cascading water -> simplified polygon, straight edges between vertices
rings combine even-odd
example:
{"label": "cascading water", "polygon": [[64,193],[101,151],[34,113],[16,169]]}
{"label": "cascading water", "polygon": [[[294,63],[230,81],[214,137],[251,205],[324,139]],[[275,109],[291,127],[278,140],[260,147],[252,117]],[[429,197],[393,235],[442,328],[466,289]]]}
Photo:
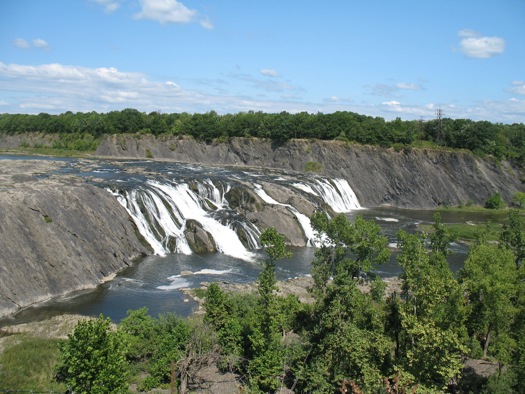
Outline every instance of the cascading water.
{"label": "cascading water", "polygon": [[[197,225],[204,232],[210,235],[217,251],[238,258],[250,261],[254,260],[254,254],[249,251],[260,247],[259,241],[260,229],[247,218],[244,198],[250,200],[249,194],[257,195],[264,204],[285,206],[292,213],[303,230],[306,246],[315,246],[315,236],[309,218],[292,205],[280,202],[270,196],[258,182],[263,180],[265,184],[277,184],[292,195],[300,194],[317,206],[327,204],[336,212],[347,212],[361,208],[353,191],[346,180],[296,175],[259,173],[255,174],[223,169],[212,169],[197,167],[180,166],[171,168],[167,173],[169,177],[162,174],[154,179],[117,180],[124,185],[116,189],[115,182],[110,190],[126,209],[136,224],[138,229],[157,255],[172,253],[192,254],[192,247],[187,237],[189,229],[188,224]],[[236,202],[235,208],[229,205],[233,198],[230,193],[234,187],[242,203]]]}
{"label": "cascading water", "polygon": [[296,208],[291,205],[287,204],[283,204],[277,201],[268,195],[264,190],[260,184],[255,183],[254,188],[255,192],[268,204],[284,206],[292,212],[300,223],[307,241],[307,246],[315,246],[315,236],[314,231],[311,225],[310,219],[305,215],[299,212]]}
{"label": "cascading water", "polygon": [[[185,235],[187,221],[191,219],[199,223],[205,231],[211,234],[218,251],[231,256],[246,260],[253,260],[254,256],[241,242],[236,232],[229,226],[223,224],[212,216],[214,212],[227,209],[228,205],[224,195],[230,187],[223,188],[222,194],[209,179],[202,182],[195,182],[197,191],[191,189],[187,183],[177,183],[153,181],[147,181],[145,185],[138,190],[133,190],[129,192],[115,192],[120,203],[127,209],[141,233],[154,250],[155,254],[162,255],[172,252],[191,254],[192,252]],[[257,240],[259,235],[256,229],[247,222],[244,231],[251,235],[248,239]],[[176,244],[174,248],[170,245]]]}
{"label": "cascading water", "polygon": [[312,182],[309,183],[299,182],[292,184],[297,188],[315,196],[322,198],[334,211],[339,213],[362,209],[354,192],[346,180],[342,179],[330,179],[314,178]]}

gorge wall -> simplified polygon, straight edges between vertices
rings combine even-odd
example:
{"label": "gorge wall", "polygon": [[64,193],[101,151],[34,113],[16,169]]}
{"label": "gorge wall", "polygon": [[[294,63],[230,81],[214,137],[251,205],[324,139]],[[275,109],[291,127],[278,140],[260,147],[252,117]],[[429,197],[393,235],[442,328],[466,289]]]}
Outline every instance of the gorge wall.
{"label": "gorge wall", "polygon": [[57,161],[21,160],[1,160],[0,174],[0,317],[13,313],[23,307],[74,291],[94,287],[107,276],[131,264],[133,259],[150,251],[143,246],[135,231],[135,227],[124,209],[107,191],[84,183],[73,177],[42,177],[63,165]]}
{"label": "gorge wall", "polygon": [[[105,277],[129,265],[135,257],[153,252],[145,244],[125,208],[107,191],[86,183],[80,177],[48,175],[64,164],[57,161],[27,160],[1,160],[0,174],[0,316],[8,315],[26,306],[77,290],[94,287]],[[508,203],[515,192],[524,190],[525,171],[510,163],[478,158],[467,152],[451,152],[415,149],[397,152],[392,149],[344,144],[340,142],[294,140],[280,143],[267,140],[233,138],[225,142],[204,143],[185,137],[158,137],[139,135],[116,135],[105,137],[96,152],[97,156],[117,158],[150,158],[222,166],[245,166],[301,172],[312,169],[327,177],[346,179],[363,207],[387,205],[410,208],[430,208],[435,206],[464,204],[468,199],[480,205],[493,193],[500,192]],[[249,219],[287,231],[289,243],[300,245],[304,237],[293,213],[281,205],[265,205],[259,202],[259,209],[250,209]],[[314,207],[299,195],[291,195],[288,190],[267,186],[272,198],[294,204],[305,215],[312,214]],[[23,141],[46,146],[52,137],[33,135],[1,136],[0,148],[18,148]],[[240,201],[241,208],[247,209],[246,202]],[[257,195],[252,195],[253,202],[259,201]]]}
{"label": "gorge wall", "polygon": [[250,138],[233,138],[225,142],[203,143],[187,137],[164,137],[120,135],[106,137],[97,150],[96,155],[115,157],[168,159],[182,162],[224,166],[229,165],[281,169],[303,172],[311,166],[322,175],[346,179],[354,190],[361,204],[366,207],[386,205],[409,208],[430,208],[440,205],[457,205],[466,203],[469,199],[478,204],[483,204],[493,193],[500,192],[508,203],[515,192],[524,190],[525,171],[509,162],[497,162],[490,158],[480,159],[468,152],[454,152],[420,149],[403,150],[398,152],[392,149],[354,145],[336,141],[294,140],[280,143],[275,141]]}

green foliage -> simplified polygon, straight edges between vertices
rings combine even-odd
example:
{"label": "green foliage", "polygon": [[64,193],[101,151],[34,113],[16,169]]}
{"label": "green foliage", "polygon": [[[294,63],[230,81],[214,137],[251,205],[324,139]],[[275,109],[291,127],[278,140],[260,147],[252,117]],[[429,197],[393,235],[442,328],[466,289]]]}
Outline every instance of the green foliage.
{"label": "green foliage", "polygon": [[120,334],[112,330],[109,319],[104,319],[102,315],[97,319],[82,320],[78,323],[73,333],[69,335],[67,341],[59,345],[60,353],[60,363],[57,369],[57,377],[59,381],[63,381],[69,389],[79,393],[120,393],[125,390],[127,383],[126,379],[127,363],[125,359],[125,350],[126,345]]}
{"label": "green foliage", "polygon": [[322,164],[317,162],[312,162],[310,161],[306,163],[304,169],[305,172],[317,173],[321,173],[323,168]]}
{"label": "green foliage", "polygon": [[284,350],[281,344],[281,329],[280,324],[284,320],[280,317],[283,312],[279,304],[275,293],[277,289],[276,285],[275,264],[277,260],[291,256],[291,253],[287,251],[284,241],[284,237],[273,228],[267,228],[261,234],[260,241],[265,249],[267,257],[263,263],[263,269],[257,280],[259,299],[257,309],[258,320],[254,326],[249,338],[251,345],[252,358],[248,365],[248,372],[250,376],[250,384],[264,391],[274,391],[279,387],[284,376],[283,365]]}
{"label": "green foliage", "polygon": [[523,192],[516,192],[513,197],[512,202],[519,208],[525,208],[525,193]]}
{"label": "green foliage", "polygon": [[53,368],[56,364],[59,358],[58,344],[62,341],[54,339],[50,339],[36,338],[24,336],[17,336],[16,341],[17,343],[12,346],[5,348],[0,354],[0,391],[17,390],[55,390],[59,392],[65,392],[65,387],[62,383],[53,382]]}
{"label": "green foliage", "polygon": [[161,384],[170,382],[171,374],[171,361],[177,362],[185,357],[187,345],[191,337],[192,327],[187,321],[172,313],[160,314],[156,324],[157,338],[155,351],[149,362],[148,369],[149,375],[144,383],[143,389],[150,389],[160,386]]}
{"label": "green foliage", "polygon": [[506,364],[510,362],[508,350],[514,347],[513,340],[509,335],[517,311],[513,301],[517,295],[518,285],[518,274],[514,255],[510,250],[491,244],[481,243],[471,248],[461,274],[463,285],[468,298],[469,315],[467,325],[470,335],[481,339],[480,344],[483,348],[484,357],[488,356],[489,352],[497,358],[501,363]]}
{"label": "green foliage", "polygon": [[500,241],[503,246],[514,252],[516,260],[516,264],[519,265],[525,257],[525,224],[521,218],[518,211],[514,210],[511,210],[508,215],[509,223],[504,225],[500,234]]}
{"label": "green foliage", "polygon": [[443,389],[450,380],[459,375],[462,367],[459,357],[467,351],[463,343],[466,333],[464,329],[465,311],[462,289],[454,278],[445,258],[448,253],[448,244],[453,238],[449,235],[441,223],[439,215],[434,215],[434,235],[431,239],[430,250],[425,248],[425,240],[421,234],[408,234],[400,230],[398,238],[401,251],[397,259],[404,272],[400,275],[403,282],[402,289],[402,303],[389,299],[389,318],[387,327],[397,344],[396,358],[400,361],[406,371],[413,375],[417,381],[432,389]]}
{"label": "green foliage", "polygon": [[150,149],[146,149],[145,152],[145,154],[146,158],[150,158],[150,159],[154,157],[153,154]]}
{"label": "green foliage", "polygon": [[505,207],[505,204],[502,196],[499,192],[494,194],[488,198],[484,205],[486,209],[501,209]]}
{"label": "green foliage", "polygon": [[345,216],[341,214],[329,220],[325,213],[319,212],[312,217],[312,226],[323,242],[323,233],[326,237],[322,245],[316,252],[316,256],[313,262],[312,273],[314,281],[314,293],[323,293],[329,278],[334,276],[339,271],[346,271],[353,279],[362,274],[367,274],[372,268],[385,262],[389,259],[390,253],[387,247],[387,239],[380,234],[380,227],[373,222],[365,220],[361,216],[357,216],[354,223],[350,223]]}
{"label": "green foliage", "polygon": [[429,237],[431,244],[431,250],[434,255],[445,257],[451,253],[450,248],[450,243],[458,240],[455,234],[451,234],[447,229],[441,222],[441,216],[437,211],[433,216],[434,221],[433,224],[433,231]]}
{"label": "green foliage", "polygon": [[399,117],[392,121],[386,121],[382,118],[362,115],[346,111],[339,111],[328,114],[319,113],[311,114],[304,112],[293,114],[283,111],[279,113],[267,113],[250,111],[233,114],[218,115],[214,110],[204,113],[144,113],[134,109],[128,108],[120,111],[79,113],[68,112],[58,115],[42,113],[37,115],[17,114],[0,114],[0,134],[35,132],[60,135],[57,147],[85,151],[95,150],[102,136],[117,133],[150,133],[154,135],[188,135],[200,140],[221,142],[233,137],[248,137],[267,138],[281,142],[295,138],[335,140],[392,147],[397,151],[411,147],[467,149],[481,156],[493,155],[497,160],[510,159],[521,165],[525,162],[525,127],[523,123],[509,125],[463,119],[442,119],[439,133],[436,121],[429,121],[421,128],[417,121],[402,121]]}
{"label": "green foliage", "polygon": [[300,374],[300,385],[302,390],[308,392],[334,392],[341,384],[342,380],[350,378],[368,391],[378,390],[382,383],[382,376],[386,376],[390,364],[391,342],[384,332],[384,286],[374,281],[372,295],[361,292],[357,285],[361,273],[366,273],[373,267],[386,261],[389,257],[385,237],[379,234],[379,226],[358,216],[353,224],[342,214],[331,219],[320,213],[312,216],[312,224],[323,244],[316,252],[312,270],[314,285],[312,290],[316,301],[312,317],[313,327],[309,334],[311,347],[304,370]]}
{"label": "green foliage", "polygon": [[126,317],[121,321],[118,327],[118,331],[122,333],[123,338],[128,344],[126,356],[129,360],[138,361],[142,361],[152,356],[155,350],[157,338],[156,321],[148,313],[148,309],[144,307],[136,310],[129,310]]}

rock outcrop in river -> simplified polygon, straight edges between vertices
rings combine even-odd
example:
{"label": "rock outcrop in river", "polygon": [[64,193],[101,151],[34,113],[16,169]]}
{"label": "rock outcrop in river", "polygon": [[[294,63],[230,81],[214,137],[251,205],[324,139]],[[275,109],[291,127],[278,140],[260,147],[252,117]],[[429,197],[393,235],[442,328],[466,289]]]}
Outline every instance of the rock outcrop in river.
{"label": "rock outcrop in river", "polygon": [[150,251],[141,242],[134,225],[124,209],[107,191],[82,182],[77,178],[62,176],[46,176],[61,165],[59,162],[35,160],[27,161],[2,159],[0,174],[0,316],[8,315],[23,307],[77,290],[94,287],[106,277],[130,265],[133,259]]}

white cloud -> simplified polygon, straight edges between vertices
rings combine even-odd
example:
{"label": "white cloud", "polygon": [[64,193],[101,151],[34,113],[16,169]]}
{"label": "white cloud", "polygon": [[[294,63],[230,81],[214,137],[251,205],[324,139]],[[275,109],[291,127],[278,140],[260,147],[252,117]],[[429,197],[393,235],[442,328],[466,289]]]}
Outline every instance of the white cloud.
{"label": "white cloud", "polygon": [[395,84],[395,87],[401,90],[420,90],[423,88],[419,85],[414,83],[409,83],[401,82]]}
{"label": "white cloud", "polygon": [[393,100],[391,101],[384,102],[381,104],[386,105],[393,108],[394,107],[399,107],[401,103],[397,101]]}
{"label": "white cloud", "polygon": [[272,77],[278,77],[280,76],[278,72],[274,69],[261,69],[259,73],[265,76]]}
{"label": "white cloud", "polygon": [[472,58],[489,58],[504,52],[505,46],[505,42],[502,38],[482,36],[473,30],[465,29],[458,32],[458,36],[461,38],[460,43],[460,51],[465,55]]}
{"label": "white cloud", "polygon": [[508,90],[512,93],[516,94],[525,95],[525,82],[523,81],[513,81],[512,83],[512,87]]}
{"label": "white cloud", "polygon": [[197,10],[190,9],[180,2],[176,0],[140,0],[141,11],[133,16],[137,19],[144,19],[153,20],[163,24],[170,23],[189,23],[198,22],[204,29],[214,29],[212,24],[207,16],[200,17]]}
{"label": "white cloud", "polygon": [[[113,67],[92,68],[70,65],[56,64],[30,65],[0,63],[0,104],[2,112],[13,113],[62,113],[69,110],[87,112],[92,111],[105,112],[127,108],[134,108],[146,112],[161,110],[166,113],[185,112],[193,113],[214,110],[220,113],[232,113],[249,110],[275,112],[287,111],[291,113],[306,111],[311,113],[322,112],[349,111],[370,116],[380,116],[390,120],[399,116],[406,120],[417,119],[422,116],[428,119],[435,118],[435,107],[443,108],[447,117],[510,123],[525,123],[525,99],[516,98],[496,101],[482,101],[466,106],[448,104],[406,103],[401,100],[390,100],[374,102],[364,102],[335,96],[317,101],[307,101],[304,96],[304,90],[280,79],[257,77],[241,74],[232,74],[219,81],[224,88],[217,91],[215,85],[198,91],[182,87],[172,80],[157,81],[142,73],[123,71]],[[230,92],[240,81],[246,84],[239,89],[242,93],[235,94]],[[517,80],[513,84],[517,94],[522,91],[523,83]],[[269,94],[261,95],[261,91]]]}
{"label": "white cloud", "polygon": [[[45,49],[49,49],[49,44],[44,40],[40,38],[37,38],[32,40],[32,47],[36,48]],[[31,48],[31,47],[30,43],[26,40],[22,38],[18,38],[13,41],[13,45],[17,46],[18,48],[25,49]]]}
{"label": "white cloud", "polygon": [[21,38],[18,38],[13,41],[13,45],[14,45],[19,48],[24,49],[29,48],[29,44],[28,43],[25,39]]}
{"label": "white cloud", "polygon": [[212,23],[211,22],[208,17],[203,17],[205,18],[201,19],[200,24],[202,27],[208,30],[212,30],[214,27]]}
{"label": "white cloud", "polygon": [[369,90],[369,93],[376,96],[387,97],[387,98],[400,97],[401,95],[400,91],[405,91],[410,90],[412,91],[423,90],[422,86],[416,83],[398,82],[399,83],[389,84],[380,83],[369,86],[364,87]]}
{"label": "white cloud", "polygon": [[49,47],[48,43],[44,40],[40,38],[36,38],[38,39],[33,39],[33,45],[38,48],[46,49],[50,48]]}
{"label": "white cloud", "polygon": [[115,11],[120,7],[120,3],[118,1],[110,0],[91,0],[103,6],[105,12],[107,13],[111,13]]}

